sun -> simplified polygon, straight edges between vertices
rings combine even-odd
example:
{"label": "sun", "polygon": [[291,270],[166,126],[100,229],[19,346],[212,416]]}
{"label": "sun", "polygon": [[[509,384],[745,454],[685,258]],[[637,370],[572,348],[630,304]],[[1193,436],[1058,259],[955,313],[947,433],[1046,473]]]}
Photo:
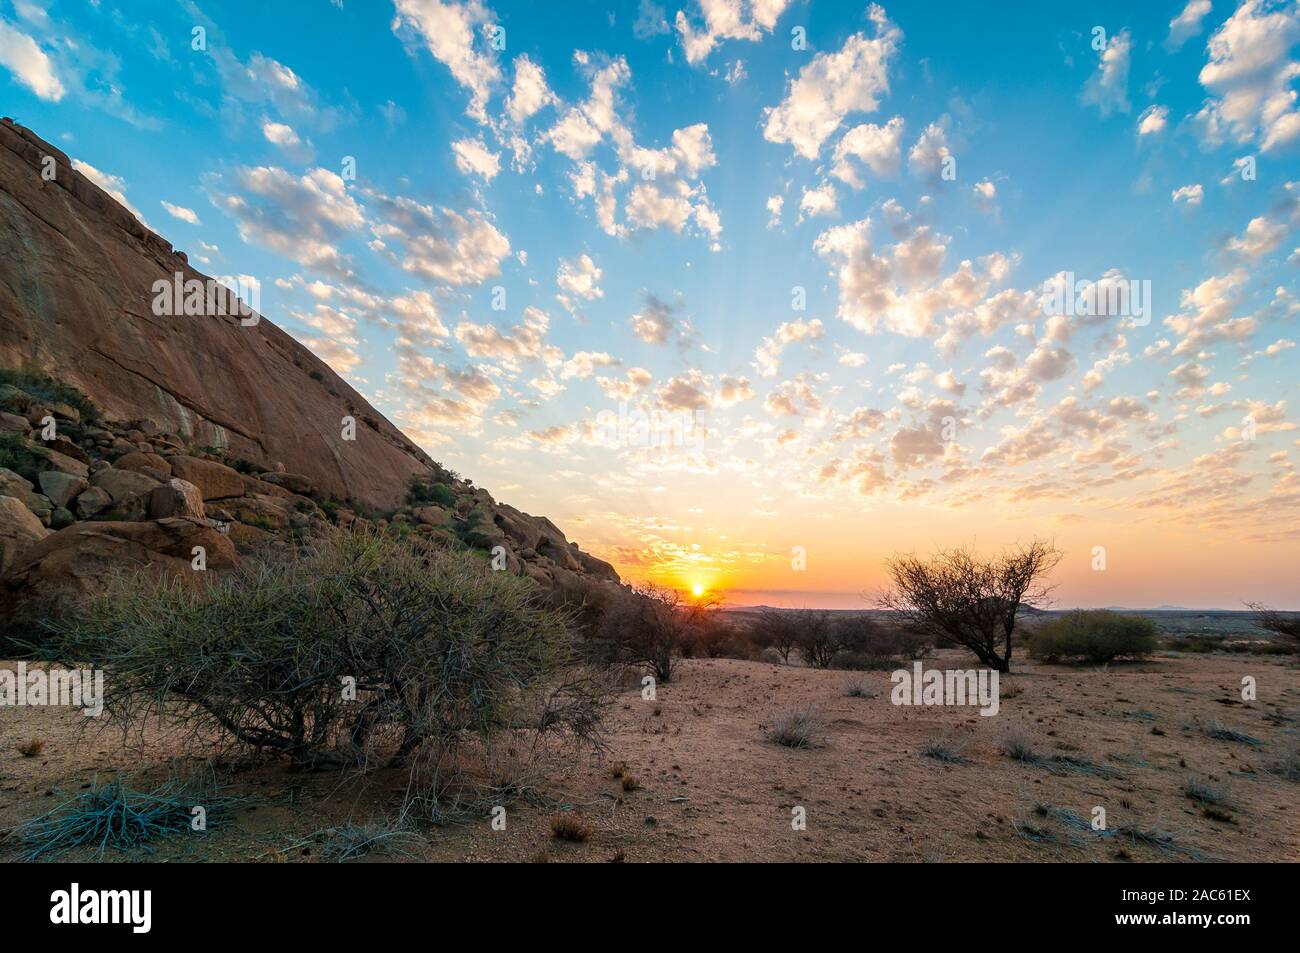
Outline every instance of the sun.
{"label": "sun", "polygon": [[703,585],[700,583],[694,583],[692,587],[692,593],[697,598],[702,596],[705,590]]}

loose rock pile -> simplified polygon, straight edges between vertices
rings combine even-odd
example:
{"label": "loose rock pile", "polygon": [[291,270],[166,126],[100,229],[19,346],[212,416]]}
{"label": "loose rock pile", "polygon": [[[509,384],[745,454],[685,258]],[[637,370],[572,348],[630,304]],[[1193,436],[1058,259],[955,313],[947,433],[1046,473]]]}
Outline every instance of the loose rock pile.
{"label": "loose rock pile", "polygon": [[84,410],[10,385],[0,385],[0,618],[10,632],[66,610],[71,603],[102,588],[109,575],[132,567],[163,575],[194,571],[196,547],[202,547],[204,570],[219,572],[254,552],[297,547],[337,526],[374,525],[481,552],[494,565],[550,588],[619,584],[611,565],[580,551],[552,522],[497,502],[487,492],[434,463],[426,476],[413,479],[406,504],[390,512],[375,512],[352,501],[333,500],[318,493],[310,477],[285,471],[281,463],[264,470],[242,459],[228,459],[220,448],[198,447],[144,419],[117,421],[102,419],[83,401]]}

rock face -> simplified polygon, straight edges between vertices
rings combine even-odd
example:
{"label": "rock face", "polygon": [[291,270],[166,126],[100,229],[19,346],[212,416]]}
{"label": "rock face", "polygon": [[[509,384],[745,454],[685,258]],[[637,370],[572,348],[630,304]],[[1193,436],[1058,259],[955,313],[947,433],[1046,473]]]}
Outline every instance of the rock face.
{"label": "rock face", "polygon": [[[73,168],[64,153],[7,119],[0,123],[0,368],[37,368],[76,386],[113,419],[144,418],[201,446],[223,448],[230,459],[245,458],[268,469],[277,461],[290,473],[303,475],[323,494],[381,510],[403,503],[410,476],[426,471],[431,460],[323,362],[265,318],[245,327],[236,316],[156,316],[151,309],[154,282],[205,278],[166,242]],[[355,418],[356,441],[341,441],[342,418]],[[55,180],[45,181],[41,174],[44,156],[55,159]]]}
{"label": "rock face", "polygon": [[[221,572],[255,549],[291,549],[338,527],[375,526],[490,555],[492,565],[569,594],[619,584],[612,566],[578,549],[549,519],[523,514],[432,461],[320,360],[264,318],[247,324],[233,314],[155,314],[153,283],[205,279],[173,248],[72,167],[63,153],[6,119],[0,122],[0,371],[0,427],[12,469],[0,469],[0,636],[58,613],[102,588],[112,572],[142,568],[153,574],[192,576],[192,549],[203,546],[209,572]],[[354,418],[355,440],[343,440],[343,418]],[[41,177],[46,156],[54,160],[54,180]]]}

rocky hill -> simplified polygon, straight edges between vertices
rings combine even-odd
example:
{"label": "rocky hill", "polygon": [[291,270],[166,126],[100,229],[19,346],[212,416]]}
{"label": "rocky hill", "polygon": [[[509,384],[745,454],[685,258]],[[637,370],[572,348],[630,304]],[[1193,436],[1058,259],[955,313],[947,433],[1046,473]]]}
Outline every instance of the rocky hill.
{"label": "rocky hill", "polygon": [[[567,588],[618,583],[613,567],[579,550],[549,520],[524,514],[439,466],[325,364],[271,321],[207,301],[202,314],[158,313],[155,282],[209,282],[185,257],[76,169],[65,154],[7,118],[0,122],[0,624],[46,615],[101,584],[105,574],[132,563],[174,572],[189,568],[194,547],[203,546],[209,568],[218,569],[259,546],[287,546],[329,526],[362,520],[467,546],[546,586]],[[344,438],[347,419],[353,420],[355,439]]]}

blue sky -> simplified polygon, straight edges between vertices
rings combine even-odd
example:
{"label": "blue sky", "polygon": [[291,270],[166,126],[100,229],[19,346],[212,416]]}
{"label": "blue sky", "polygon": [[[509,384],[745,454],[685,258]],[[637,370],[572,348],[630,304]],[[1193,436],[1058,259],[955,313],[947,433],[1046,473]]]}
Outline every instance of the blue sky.
{"label": "blue sky", "polygon": [[[546,514],[625,573],[835,605],[859,602],[889,551],[969,542],[990,547],[1042,532],[1066,548],[1061,597],[1072,604],[1236,604],[1246,597],[1293,603],[1300,492],[1295,476],[1296,278],[1300,271],[1300,118],[1295,95],[1300,16],[1293,1],[1047,4],[758,2],[566,3],[317,0],[271,3],[0,1],[0,94],[5,112],[64,149],[208,273],[256,278],[263,312],[311,346],[435,456],[522,508]],[[1067,273],[1139,292],[1113,313],[1048,315],[1043,284]],[[598,429],[619,408],[688,416],[698,429],[690,446],[648,447]]]}

